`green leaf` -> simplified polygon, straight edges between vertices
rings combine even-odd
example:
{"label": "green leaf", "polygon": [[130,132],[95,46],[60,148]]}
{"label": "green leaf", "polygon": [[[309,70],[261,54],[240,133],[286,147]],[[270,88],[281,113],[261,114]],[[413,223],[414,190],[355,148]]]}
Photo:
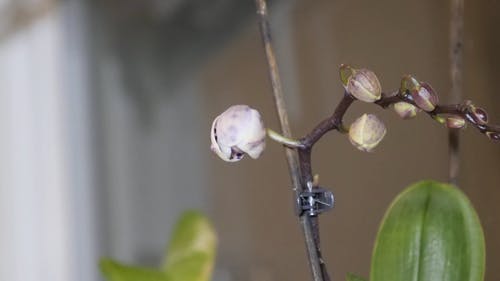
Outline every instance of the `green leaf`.
{"label": "green leaf", "polygon": [[365,281],[365,279],[364,278],[359,276],[352,273],[347,273],[346,280],[347,281]]}
{"label": "green leaf", "polygon": [[144,268],[133,266],[124,265],[109,259],[101,259],[100,266],[101,270],[108,281],[170,281],[166,273],[158,270]]}
{"label": "green leaf", "polygon": [[175,226],[165,260],[162,268],[158,270],[125,265],[119,263],[108,259],[103,259],[100,263],[101,270],[108,281],[209,281],[213,270],[216,246],[216,235],[214,230],[208,219],[200,213],[193,211],[188,211],[183,214]]}
{"label": "green leaf", "polygon": [[167,251],[167,255],[163,267],[164,271],[167,273],[171,281],[209,281],[212,273],[215,259],[216,237],[214,229],[207,218],[200,213],[193,211],[185,212],[176,225]]}
{"label": "green leaf", "polygon": [[373,253],[370,276],[370,281],[483,281],[485,263],[485,249],[483,233],[478,217],[467,197],[457,187],[431,181],[423,181],[413,185],[401,193],[393,202],[385,215],[378,234]]}

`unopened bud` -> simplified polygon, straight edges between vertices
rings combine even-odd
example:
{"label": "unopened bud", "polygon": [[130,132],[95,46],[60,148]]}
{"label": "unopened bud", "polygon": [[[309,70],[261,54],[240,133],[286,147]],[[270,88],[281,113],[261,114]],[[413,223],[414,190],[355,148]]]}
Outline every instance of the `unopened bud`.
{"label": "unopened bud", "polygon": [[424,82],[420,82],[420,86],[410,90],[410,93],[416,105],[423,110],[429,112],[434,110],[436,105],[438,102],[438,98],[434,91],[430,85]]}
{"label": "unopened bud", "polygon": [[470,116],[476,124],[483,125],[487,124],[488,120],[488,116],[486,111],[483,109],[479,107],[473,106],[475,105],[470,104],[469,107]]}
{"label": "unopened bud", "polygon": [[398,102],[394,104],[394,109],[395,111],[401,118],[406,119],[410,119],[416,116],[420,109],[413,105],[409,103],[405,102]]}
{"label": "unopened bud", "polygon": [[386,129],[384,124],[375,115],[371,114],[364,114],[353,122],[349,130],[349,139],[352,144],[357,148],[362,151],[370,152],[374,149],[383,138],[386,133]]}
{"label": "unopened bud", "polygon": [[265,147],[265,140],[266,132],[260,115],[258,111],[246,105],[233,105],[213,120],[211,131],[211,149],[222,159],[229,162],[233,162],[241,160],[246,154],[255,159],[259,157]]}
{"label": "unopened bud", "polygon": [[446,118],[446,125],[448,128],[455,129],[459,129],[464,127],[466,123],[464,118],[457,116],[451,116]]}
{"label": "unopened bud", "polygon": [[500,134],[499,132],[495,132],[489,131],[487,132],[486,133],[486,134],[491,140],[496,141],[500,141]]}
{"label": "unopened bud", "polygon": [[341,80],[347,92],[348,92],[352,95],[359,100],[366,102],[373,102],[379,100],[381,97],[381,86],[379,81],[375,73],[367,69],[354,69],[347,65],[340,65],[340,74]]}

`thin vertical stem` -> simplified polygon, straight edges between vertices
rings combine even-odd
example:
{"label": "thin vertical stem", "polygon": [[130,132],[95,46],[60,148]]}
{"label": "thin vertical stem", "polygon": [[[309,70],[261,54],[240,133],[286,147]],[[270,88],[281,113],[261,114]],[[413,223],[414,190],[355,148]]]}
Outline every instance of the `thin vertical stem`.
{"label": "thin vertical stem", "polygon": [[[257,8],[257,13],[259,21],[259,25],[266,56],[272,88],[275,105],[280,123],[282,134],[284,137],[291,138],[292,136],[287,114],[277,62],[274,50],[272,44],[266,1],[264,0],[255,0]],[[305,239],[306,246],[308,254],[308,258],[314,281],[324,281],[323,274],[321,269],[319,251],[317,221],[313,221],[314,218],[305,215],[300,217],[300,223],[302,227]],[[299,166],[299,159],[296,151],[290,148],[285,147],[285,151],[290,175],[292,181],[293,187],[297,194],[304,190],[305,183],[302,178]]]}
{"label": "thin vertical stem", "polygon": [[[463,72],[463,44],[464,8],[464,0],[451,0],[450,34],[450,64],[451,86],[451,103],[458,103],[462,98],[462,92],[463,86],[462,82]],[[460,165],[459,152],[459,130],[455,129],[449,129],[449,181],[454,184],[458,184],[458,178]]]}

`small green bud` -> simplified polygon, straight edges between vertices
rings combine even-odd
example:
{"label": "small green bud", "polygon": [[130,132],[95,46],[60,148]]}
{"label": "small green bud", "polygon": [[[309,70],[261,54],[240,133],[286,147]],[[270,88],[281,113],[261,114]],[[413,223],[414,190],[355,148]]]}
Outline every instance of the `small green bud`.
{"label": "small green bud", "polygon": [[410,93],[416,105],[423,110],[429,112],[434,110],[436,105],[438,102],[438,98],[434,91],[430,85],[424,82],[420,82],[420,86],[410,90]]}
{"label": "small green bud", "polygon": [[371,114],[364,114],[353,122],[349,130],[349,139],[352,144],[361,151],[370,152],[374,149],[383,138],[386,133],[386,129],[384,124],[375,115]]}
{"label": "small green bud", "polygon": [[375,73],[367,69],[354,69],[347,65],[340,65],[340,77],[343,84],[347,92],[359,100],[370,103],[379,100],[381,97],[381,86],[379,81]]}
{"label": "small green bud", "polygon": [[451,116],[446,118],[446,126],[449,128],[455,129],[459,129],[464,127],[466,123],[464,118],[457,116]]}
{"label": "small green bud", "polygon": [[446,122],[446,118],[441,116],[435,115],[433,115],[432,118],[436,121],[441,124],[445,124]]}
{"label": "small green bud", "polygon": [[394,104],[394,109],[395,111],[401,118],[406,119],[410,119],[416,116],[420,109],[413,105],[409,103],[405,102],[398,102]]}

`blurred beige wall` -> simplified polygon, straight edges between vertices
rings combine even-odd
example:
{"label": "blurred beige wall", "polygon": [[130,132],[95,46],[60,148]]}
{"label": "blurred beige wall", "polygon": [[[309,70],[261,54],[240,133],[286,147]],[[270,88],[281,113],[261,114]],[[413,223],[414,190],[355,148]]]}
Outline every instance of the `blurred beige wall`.
{"label": "blurred beige wall", "polygon": [[[385,90],[397,89],[401,75],[410,73],[432,84],[445,103],[450,85],[448,65],[448,47],[449,7],[447,1],[336,1],[318,0],[314,1],[299,1],[289,12],[292,34],[288,38],[290,46],[280,42],[277,53],[287,51],[287,56],[280,56],[282,65],[294,65],[297,69],[286,80],[285,89],[299,96],[287,97],[289,103],[298,102],[291,114],[293,131],[296,136],[304,135],[318,122],[330,114],[343,93],[336,70],[341,63],[370,68],[377,73]],[[321,184],[335,191],[337,202],[335,209],[321,217],[322,249],[334,280],[342,280],[346,272],[353,272],[368,276],[370,256],[379,221],[391,200],[407,185],[421,179],[447,180],[447,131],[424,115],[409,121],[402,121],[390,110],[385,111],[370,105],[356,104],[345,117],[348,123],[364,112],[376,113],[385,121],[389,133],[374,153],[362,153],[353,148],[345,137],[335,133],[327,135],[315,148],[313,170],[320,175]],[[292,194],[283,151],[279,145],[270,142],[264,155],[257,161],[248,160],[232,165],[220,161],[206,149],[206,156],[212,159],[209,169],[213,214],[220,237],[219,266],[239,273],[233,280],[308,280],[310,276],[300,229],[292,211]],[[207,64],[202,73],[202,91],[208,117],[203,127],[210,128],[210,119],[232,104],[244,103],[260,109],[269,127],[279,129],[273,107],[269,81],[257,26],[253,24]],[[489,110],[491,122],[500,123],[500,96],[496,87],[499,77],[500,53],[500,18],[496,15],[500,8],[500,1],[465,1],[465,48],[464,97]],[[500,220],[499,215],[500,147],[470,128],[462,133],[460,185],[470,198],[478,211],[486,234],[487,250],[487,265],[486,280],[500,280]],[[273,24],[275,35],[281,36],[282,29]]]}

